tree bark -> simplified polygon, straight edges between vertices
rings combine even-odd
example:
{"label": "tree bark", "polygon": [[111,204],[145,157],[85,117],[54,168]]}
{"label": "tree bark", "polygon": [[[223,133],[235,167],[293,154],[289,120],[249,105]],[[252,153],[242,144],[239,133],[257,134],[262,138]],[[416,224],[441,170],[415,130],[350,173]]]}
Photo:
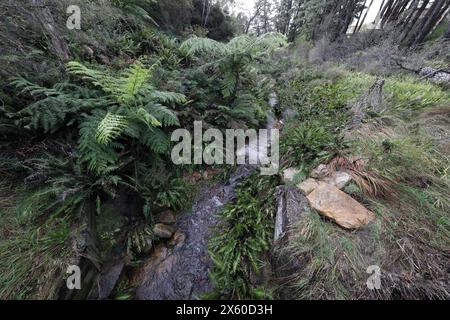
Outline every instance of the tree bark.
{"label": "tree bark", "polygon": [[402,30],[405,30],[409,24],[417,9],[418,10],[419,8],[420,0],[413,0],[408,10],[409,12],[404,19],[398,22],[397,26],[400,26]]}
{"label": "tree bark", "polygon": [[385,1],[386,0],[383,0],[381,4],[380,8],[376,17],[375,18],[375,19],[373,23],[375,27],[375,29],[378,25],[380,21],[382,16],[382,11],[384,7]]}
{"label": "tree bark", "polygon": [[[364,12],[364,11],[366,7],[367,0],[364,0],[364,2],[362,10],[360,11],[358,19],[356,24],[354,28],[353,34],[355,34],[357,31],[359,27],[359,25],[363,16]],[[373,2],[373,0],[372,0],[371,5]]]}
{"label": "tree bark", "polygon": [[424,21],[416,34],[413,43],[412,41],[412,46],[414,47],[423,42],[436,23],[440,20],[441,16],[445,13],[450,5],[450,0],[436,0],[433,4],[426,16],[424,17]]}
{"label": "tree bark", "polygon": [[414,16],[410,25],[411,26],[405,26],[405,30],[403,36],[402,34],[401,42],[404,43],[409,41],[408,38],[408,37],[410,34],[415,28],[414,28],[417,22],[422,15],[426,8],[430,0],[425,0],[422,4],[422,5],[416,12],[415,16]]}

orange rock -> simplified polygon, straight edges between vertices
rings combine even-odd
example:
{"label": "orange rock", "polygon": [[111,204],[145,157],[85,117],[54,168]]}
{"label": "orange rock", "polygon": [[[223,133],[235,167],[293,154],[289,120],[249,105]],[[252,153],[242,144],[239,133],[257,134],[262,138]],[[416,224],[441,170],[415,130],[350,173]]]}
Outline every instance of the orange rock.
{"label": "orange rock", "polygon": [[308,195],[319,186],[319,181],[313,178],[309,178],[297,185],[297,187],[304,195]]}
{"label": "orange rock", "polygon": [[321,214],[331,219],[341,226],[348,229],[355,229],[368,224],[375,219],[374,213],[368,210],[357,201],[335,187],[325,183],[321,182],[318,187],[307,196],[311,206]]}

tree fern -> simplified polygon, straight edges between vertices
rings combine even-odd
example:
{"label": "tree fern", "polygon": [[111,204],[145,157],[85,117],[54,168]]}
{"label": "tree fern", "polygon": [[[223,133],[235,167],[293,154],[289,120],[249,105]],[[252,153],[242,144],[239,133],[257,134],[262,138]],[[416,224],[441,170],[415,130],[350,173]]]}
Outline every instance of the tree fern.
{"label": "tree fern", "polygon": [[231,54],[242,53],[246,52],[255,55],[266,53],[287,45],[287,40],[285,36],[279,33],[274,32],[265,34],[259,37],[255,37],[247,35],[244,35],[236,37],[226,44],[207,38],[202,38],[194,36],[183,42],[180,48],[184,53],[190,56],[205,54],[211,57],[217,57],[221,58]]}
{"label": "tree fern", "polygon": [[252,64],[260,58],[281,47],[287,46],[287,40],[285,36],[279,33],[269,33],[259,37],[255,37],[247,35],[243,35],[235,38],[226,44],[205,38],[193,37],[183,42],[180,48],[188,57],[195,58],[202,58],[202,63],[204,60],[203,71],[211,68],[215,70],[215,77],[219,77],[222,79],[221,92],[224,98],[236,98],[240,83],[242,78],[250,77],[252,72]]}
{"label": "tree fern", "polygon": [[[150,81],[153,70],[158,63],[153,64],[150,68],[139,61],[130,66],[116,77],[105,72],[92,70],[76,62],[69,62],[68,67],[69,72],[82,78],[101,88],[105,93],[109,94],[115,104],[109,108],[103,119],[98,119],[99,113],[94,117],[90,117],[89,124],[83,124],[80,132],[83,137],[80,141],[80,150],[92,170],[100,171],[118,159],[114,157],[115,152],[106,150],[112,143],[124,134],[130,138],[137,139],[157,153],[167,152],[168,148],[167,140],[157,128],[165,126],[178,126],[179,122],[176,113],[162,104],[180,104],[185,103],[186,99],[184,95],[178,93],[155,90]],[[94,135],[95,143],[89,142],[92,137],[95,124],[97,127]],[[94,156],[85,154],[85,152],[95,152]],[[98,163],[96,158],[99,154]],[[144,124],[143,128],[139,123]]]}
{"label": "tree fern", "polygon": [[205,38],[194,36],[182,42],[180,49],[181,51],[188,56],[192,56],[200,54],[206,54],[213,57],[219,57],[225,55],[227,52],[227,46],[222,43],[209,38]]}

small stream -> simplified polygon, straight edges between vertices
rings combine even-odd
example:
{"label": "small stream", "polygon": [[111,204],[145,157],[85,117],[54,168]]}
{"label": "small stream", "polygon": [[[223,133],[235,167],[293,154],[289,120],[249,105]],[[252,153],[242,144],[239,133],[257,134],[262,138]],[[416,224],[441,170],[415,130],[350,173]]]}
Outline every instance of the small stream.
{"label": "small stream", "polygon": [[[228,182],[205,187],[200,193],[191,210],[178,216],[176,226],[177,232],[169,242],[157,245],[151,254],[133,276],[132,282],[137,285],[136,299],[143,300],[193,300],[198,299],[204,294],[212,291],[213,287],[208,272],[212,266],[212,262],[208,254],[208,242],[214,231],[214,227],[220,223],[218,214],[224,205],[232,202],[235,198],[235,190],[240,181],[251,174],[258,166],[240,165],[232,174]],[[270,129],[274,128],[277,120],[270,111],[266,128]],[[258,149],[254,150],[247,145],[244,150],[238,150],[238,154],[242,152],[254,153],[258,154]],[[269,102],[272,108],[277,104],[277,95],[271,94]]]}

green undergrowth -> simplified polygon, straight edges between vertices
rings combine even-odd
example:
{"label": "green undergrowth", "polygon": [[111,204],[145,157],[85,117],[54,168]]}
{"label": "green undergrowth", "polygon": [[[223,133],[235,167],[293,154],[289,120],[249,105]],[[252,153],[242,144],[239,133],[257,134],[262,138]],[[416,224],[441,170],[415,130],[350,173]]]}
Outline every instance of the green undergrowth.
{"label": "green undergrowth", "polygon": [[210,274],[215,286],[214,291],[206,296],[207,299],[263,299],[272,297],[271,292],[266,285],[268,280],[264,274],[264,264],[269,263],[263,260],[263,254],[269,250],[273,231],[274,212],[275,201],[273,192],[277,182],[274,177],[263,177],[256,173],[241,182],[236,190],[236,199],[233,204],[226,205],[220,214],[221,223],[216,231],[216,235],[210,240],[209,249],[210,255],[213,261],[213,268]]}
{"label": "green undergrowth", "polygon": [[73,219],[69,216],[64,215],[60,216],[43,217],[34,211],[36,202],[32,203],[24,191],[11,188],[10,184],[2,183],[0,187],[0,223],[2,227],[0,233],[0,299],[57,299],[57,292],[62,282],[60,275],[65,272],[69,259],[73,258],[74,250],[70,245],[70,239],[75,231],[73,227]]}
{"label": "green undergrowth", "polygon": [[[344,230],[314,212],[306,216],[295,229],[294,238],[278,253],[285,263],[294,267],[276,293],[281,296],[299,299],[424,299],[448,299],[449,284],[447,276],[448,249],[450,245],[450,204],[448,198],[450,183],[448,175],[449,161],[450,95],[445,89],[415,76],[398,74],[387,78],[384,87],[384,112],[365,119],[360,127],[344,134],[343,130],[351,115],[348,107],[375,82],[376,77],[348,71],[338,66],[324,70],[310,66],[311,70],[300,71],[279,90],[281,111],[291,108],[293,116],[287,122],[281,138],[283,161],[285,166],[296,166],[304,171],[300,178],[305,178],[315,165],[331,161],[352,173],[354,180],[345,191],[376,214],[376,220],[366,227],[353,231]],[[370,291],[365,283],[371,274],[366,272],[369,266],[378,266],[381,271],[381,289]],[[365,165],[356,165],[347,159],[361,159]]]}

